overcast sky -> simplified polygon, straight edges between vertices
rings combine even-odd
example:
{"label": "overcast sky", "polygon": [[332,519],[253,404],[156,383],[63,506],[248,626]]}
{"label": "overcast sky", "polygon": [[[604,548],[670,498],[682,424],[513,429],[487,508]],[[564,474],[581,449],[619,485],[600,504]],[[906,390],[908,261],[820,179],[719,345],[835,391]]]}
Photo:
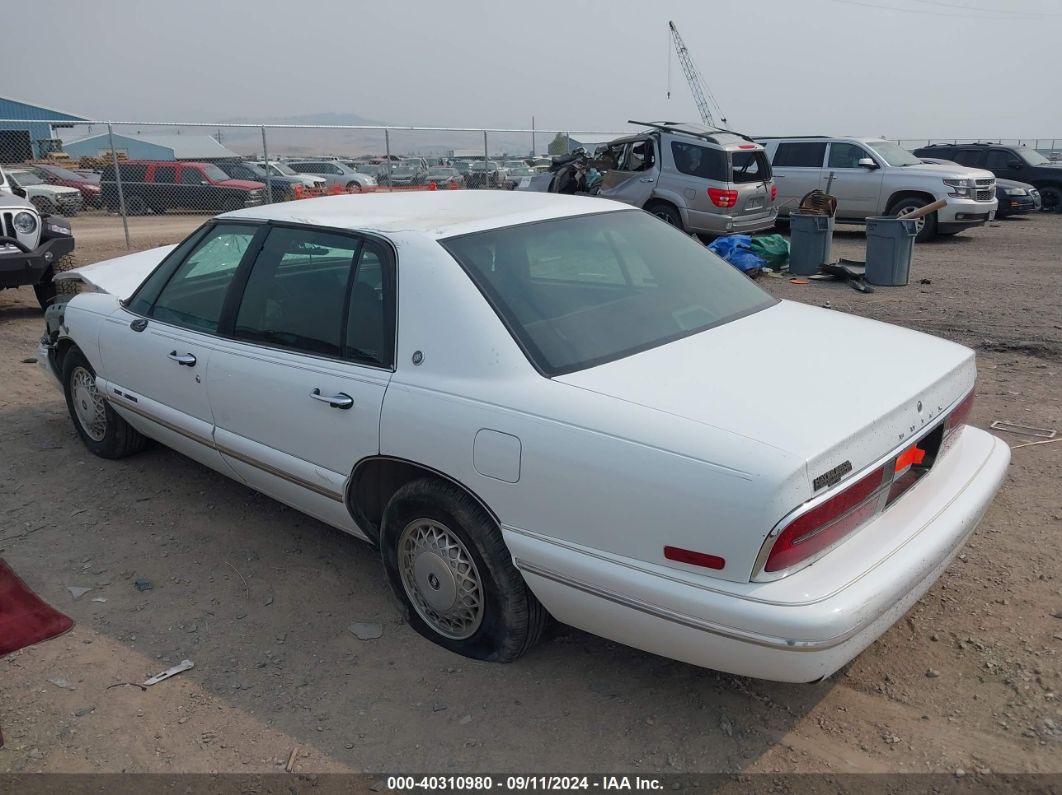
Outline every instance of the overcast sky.
{"label": "overcast sky", "polygon": [[[697,111],[669,43],[667,21],[673,18],[732,128],[755,134],[856,134],[894,137],[1062,137],[1062,90],[1057,62],[1062,46],[1062,1],[1049,0],[540,0],[519,3],[505,0],[300,0],[38,0],[32,3],[34,21],[0,47],[0,94],[98,119],[177,121],[276,118],[319,113],[351,113],[396,124],[526,127],[534,114],[539,129],[623,130],[626,119],[697,120]],[[671,61],[671,100],[666,96]]]}

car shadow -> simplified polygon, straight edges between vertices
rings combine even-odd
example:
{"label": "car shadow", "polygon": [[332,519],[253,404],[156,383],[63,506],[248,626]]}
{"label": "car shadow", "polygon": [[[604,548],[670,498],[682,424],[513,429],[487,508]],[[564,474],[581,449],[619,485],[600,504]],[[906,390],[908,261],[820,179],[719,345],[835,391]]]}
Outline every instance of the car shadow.
{"label": "car shadow", "polygon": [[[101,461],[83,448],[61,404],[49,401],[0,411],[10,454],[23,463],[10,487],[27,499],[13,499],[7,515],[11,527],[40,526],[33,534],[6,545],[0,552],[45,598],[62,605],[84,631],[100,633],[133,653],[158,660],[159,670],[188,658],[196,667],[182,674],[230,708],[280,731],[340,763],[362,770],[509,771],[738,772],[769,751],[825,697],[835,684],[788,685],[748,679],[671,661],[558,624],[541,644],[512,665],[466,660],[420,637],[406,624],[384,578],[376,549],[304,515],[161,446],[118,461]],[[81,668],[80,697],[105,702],[105,690],[124,663],[118,659],[107,671]],[[353,622],[378,624],[383,636],[361,641],[348,629]],[[106,601],[70,600],[63,588],[75,581]],[[152,715],[177,733],[179,713]],[[248,749],[239,735],[225,738],[241,754]],[[80,669],[75,642],[68,664]],[[151,590],[134,588],[136,580],[149,580]]]}

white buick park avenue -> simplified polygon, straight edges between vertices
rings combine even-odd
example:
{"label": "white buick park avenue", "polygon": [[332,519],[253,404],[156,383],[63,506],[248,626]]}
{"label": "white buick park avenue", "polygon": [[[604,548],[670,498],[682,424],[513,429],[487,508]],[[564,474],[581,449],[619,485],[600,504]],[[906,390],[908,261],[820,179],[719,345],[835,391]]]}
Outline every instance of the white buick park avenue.
{"label": "white buick park avenue", "polygon": [[153,440],[377,547],[388,579],[418,633],[457,654],[507,662],[530,650],[551,618],[640,649],[706,667],[771,680],[809,682],[833,674],[875,640],[926,592],[966,542],[1004,478],[1010,451],[1000,440],[967,424],[976,376],[973,351],[942,339],[833,311],[775,299],[690,237],[641,210],[607,200],[524,192],[458,191],[321,198],[238,210],[215,217],[178,245],[133,254],[58,275],[83,282],[82,293],[50,309],[38,359],[58,379],[83,444],[104,459],[131,455]]}

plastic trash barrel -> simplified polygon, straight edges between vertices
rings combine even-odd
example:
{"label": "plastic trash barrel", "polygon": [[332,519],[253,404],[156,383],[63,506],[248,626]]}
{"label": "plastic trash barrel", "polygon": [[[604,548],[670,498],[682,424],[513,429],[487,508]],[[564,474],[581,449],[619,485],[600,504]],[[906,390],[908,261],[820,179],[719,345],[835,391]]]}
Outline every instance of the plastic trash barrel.
{"label": "plastic trash barrel", "polygon": [[834,218],[829,216],[794,212],[790,214],[790,224],[791,240],[789,260],[789,271],[791,275],[805,276],[817,273],[822,265],[830,261]]}
{"label": "plastic trash barrel", "polygon": [[866,219],[866,260],[865,279],[869,284],[885,286],[902,286],[909,284],[910,270],[914,240],[917,233],[917,221],[908,219],[892,217],[871,217]]}

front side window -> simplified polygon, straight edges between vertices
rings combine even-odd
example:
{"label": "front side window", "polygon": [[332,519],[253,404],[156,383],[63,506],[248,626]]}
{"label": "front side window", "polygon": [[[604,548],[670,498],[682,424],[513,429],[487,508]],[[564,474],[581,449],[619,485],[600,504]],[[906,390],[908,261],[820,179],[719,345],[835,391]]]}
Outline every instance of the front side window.
{"label": "front side window", "polygon": [[217,330],[226,293],[238,267],[256,231],[256,227],[225,224],[218,224],[213,227],[194,247],[173,273],[159,294],[148,314],[157,320],[200,331],[213,333]]}
{"label": "front side window", "polygon": [[550,377],[604,363],[699,332],[770,306],[775,301],[745,276],[681,232],[638,209],[550,220],[450,238],[439,242],[465,269],[539,371]]}
{"label": "front side window", "polygon": [[205,177],[198,169],[190,167],[184,167],[181,171],[181,183],[185,185],[200,185],[205,181]]}
{"label": "front side window", "polygon": [[895,167],[904,167],[921,165],[920,159],[907,150],[891,142],[885,141],[875,141],[867,144],[887,165]]}
{"label": "front side window", "polygon": [[829,146],[828,167],[832,169],[860,169],[859,160],[870,156],[862,147],[854,144],[841,142],[834,142]]}
{"label": "front side window", "polygon": [[386,258],[381,244],[355,237],[309,229],[281,228],[271,230],[254,262],[237,312],[234,333],[235,338],[310,354],[341,358],[372,365],[390,366],[390,335],[386,333],[385,309],[388,293],[383,274]]}
{"label": "front side window", "polygon": [[822,168],[827,146],[825,141],[820,142],[780,142],[775,152],[772,163],[775,168],[784,167]]}
{"label": "front side window", "polygon": [[695,144],[676,141],[671,141],[671,148],[675,166],[681,173],[719,182],[727,182],[726,165],[726,155],[724,151]]}
{"label": "front side window", "polygon": [[985,163],[987,168],[994,171],[1007,169],[1015,165],[1021,165],[1020,161],[1010,152],[1006,150],[991,150],[988,154]]}

